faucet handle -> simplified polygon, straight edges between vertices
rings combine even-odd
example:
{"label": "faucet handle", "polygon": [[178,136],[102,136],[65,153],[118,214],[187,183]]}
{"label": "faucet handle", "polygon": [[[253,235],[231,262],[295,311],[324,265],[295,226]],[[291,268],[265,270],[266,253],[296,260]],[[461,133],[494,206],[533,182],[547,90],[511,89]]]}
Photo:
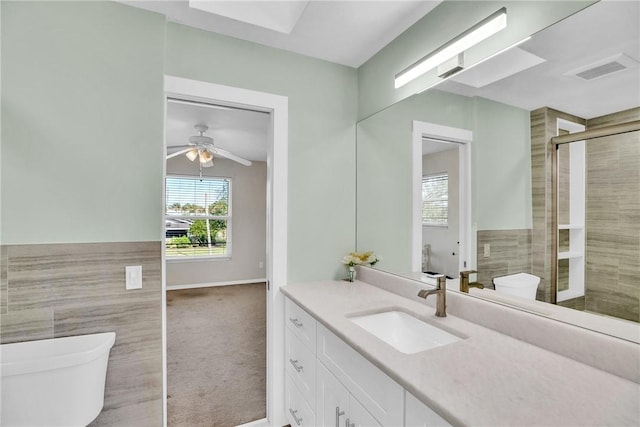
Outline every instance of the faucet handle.
{"label": "faucet handle", "polygon": [[469,270],[467,271],[461,271],[460,274],[461,277],[467,277],[471,274],[474,274],[478,272],[475,270]]}
{"label": "faucet handle", "polygon": [[446,291],[446,276],[444,275],[442,275],[437,277],[437,289],[440,290]]}

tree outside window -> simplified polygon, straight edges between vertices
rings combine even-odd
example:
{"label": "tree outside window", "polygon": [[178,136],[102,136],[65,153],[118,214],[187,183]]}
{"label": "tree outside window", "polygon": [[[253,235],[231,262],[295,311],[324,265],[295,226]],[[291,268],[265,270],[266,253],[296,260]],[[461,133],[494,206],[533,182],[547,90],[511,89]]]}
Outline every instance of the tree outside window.
{"label": "tree outside window", "polygon": [[165,210],[166,256],[171,259],[198,257],[231,257],[231,237],[229,232],[231,220],[230,206],[231,194],[231,183],[229,178],[198,178],[174,176],[168,176],[166,180],[166,206]]}

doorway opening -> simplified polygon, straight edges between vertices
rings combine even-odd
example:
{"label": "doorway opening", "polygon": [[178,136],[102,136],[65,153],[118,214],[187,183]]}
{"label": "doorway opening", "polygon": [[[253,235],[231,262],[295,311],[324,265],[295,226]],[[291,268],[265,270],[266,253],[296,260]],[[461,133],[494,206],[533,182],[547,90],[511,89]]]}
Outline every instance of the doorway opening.
{"label": "doorway opening", "polygon": [[[283,324],[283,297],[278,288],[286,284],[287,140],[288,105],[286,97],[165,75],[165,148],[167,155],[164,174],[166,178],[163,240],[163,352],[164,426],[185,423],[192,425],[280,425],[284,424],[283,381],[276,373],[283,369],[283,336],[277,332]],[[174,393],[183,393],[186,402],[200,398],[211,403],[205,408],[198,404],[186,405],[186,415],[176,417],[167,400],[181,399]],[[252,133],[262,135],[262,153],[256,154],[245,144],[251,140]],[[193,127],[191,134],[182,135],[183,143],[173,140],[181,121]],[[170,384],[173,373],[194,377],[180,388],[177,380]],[[221,383],[207,391],[194,383],[200,379]],[[257,407],[252,409],[241,399],[250,395]],[[248,127],[235,129],[233,124],[244,120]],[[237,375],[224,375],[237,365]],[[239,395],[229,407],[231,392]],[[257,365],[243,372],[247,362]],[[241,373],[248,373],[251,379],[242,380]],[[181,343],[169,342],[179,336]],[[248,385],[252,390],[239,390]]]}
{"label": "doorway opening", "polygon": [[266,232],[267,150],[270,120],[270,112],[168,98],[166,113],[165,239],[167,319],[167,408],[168,426],[234,426],[266,418]]}
{"label": "doorway opening", "polygon": [[418,121],[413,121],[412,147],[413,173],[413,194],[412,267],[412,271],[419,271],[428,276],[443,274],[451,278],[457,277],[460,271],[467,270],[476,265],[471,255],[474,244],[471,231],[471,219],[470,144],[472,140],[472,131]]}

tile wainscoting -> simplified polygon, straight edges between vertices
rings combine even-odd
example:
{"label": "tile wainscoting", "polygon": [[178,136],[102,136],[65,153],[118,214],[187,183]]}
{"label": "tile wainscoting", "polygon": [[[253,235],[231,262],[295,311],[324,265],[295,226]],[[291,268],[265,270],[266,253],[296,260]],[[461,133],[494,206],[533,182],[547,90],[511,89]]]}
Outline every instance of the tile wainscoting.
{"label": "tile wainscoting", "polygon": [[[484,284],[486,288],[494,289],[493,278],[510,274],[522,272],[531,273],[532,258],[531,247],[531,229],[515,229],[513,230],[482,230],[477,232],[477,260],[478,282]],[[484,248],[485,244],[490,244],[490,256],[484,257]]]}
{"label": "tile wainscoting", "polygon": [[[90,426],[122,425],[157,426],[162,424],[162,355],[161,242],[144,242],[13,245],[0,247],[0,342],[5,343],[114,331],[117,335],[115,345],[111,350],[108,368],[104,410]],[[136,290],[125,291],[125,269],[126,265],[142,265],[143,288]]]}

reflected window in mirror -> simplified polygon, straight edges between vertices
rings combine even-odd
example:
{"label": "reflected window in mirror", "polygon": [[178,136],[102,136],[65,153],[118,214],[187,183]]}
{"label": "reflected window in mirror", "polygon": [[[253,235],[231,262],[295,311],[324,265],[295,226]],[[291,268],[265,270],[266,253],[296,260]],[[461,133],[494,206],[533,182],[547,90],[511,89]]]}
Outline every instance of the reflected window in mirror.
{"label": "reflected window in mirror", "polygon": [[448,203],[449,181],[447,173],[441,173],[423,176],[422,183],[422,197],[423,201],[422,208],[422,222],[424,226],[433,226],[446,227],[448,224]]}

